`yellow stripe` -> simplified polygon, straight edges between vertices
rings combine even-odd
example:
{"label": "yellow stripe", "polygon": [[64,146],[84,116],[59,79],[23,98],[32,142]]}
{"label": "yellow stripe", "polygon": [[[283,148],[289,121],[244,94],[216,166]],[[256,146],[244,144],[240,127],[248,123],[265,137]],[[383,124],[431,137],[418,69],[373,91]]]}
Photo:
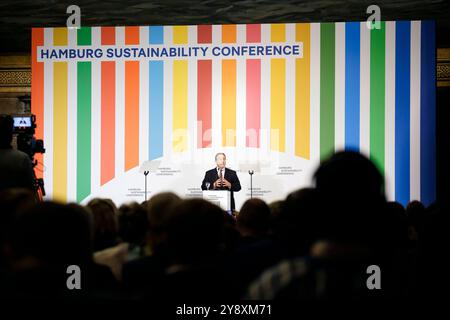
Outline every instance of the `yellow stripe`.
{"label": "yellow stripe", "polygon": [[295,155],[306,159],[310,159],[310,24],[308,23],[296,24],[296,42],[303,42],[303,58],[296,59],[295,80],[296,85],[295,96]]}
{"label": "yellow stripe", "polygon": [[175,60],[173,63],[173,141],[173,152],[182,152],[187,150],[187,130],[188,108],[187,110],[188,102],[188,62],[185,60]]}
{"label": "yellow stripe", "polygon": [[285,125],[285,90],[286,66],[285,59],[271,59],[271,107],[270,111],[271,119],[271,135],[270,142],[271,150],[283,152],[285,151],[285,134],[286,130]]}
{"label": "yellow stripe", "polygon": [[222,63],[222,146],[236,146],[236,60],[223,60]]}
{"label": "yellow stripe", "polygon": [[65,46],[69,43],[68,42],[67,28],[54,28],[53,31],[53,41],[55,46]]}
{"label": "yellow stripe", "polygon": [[271,24],[271,42],[284,42],[286,41],[286,37],[285,24]]}
{"label": "yellow stripe", "polygon": [[53,127],[53,149],[53,199],[59,201],[65,202],[67,199],[67,102],[68,80],[68,71],[67,62],[54,62],[54,78],[53,100],[54,98],[53,111],[54,120]]}
{"label": "yellow stripe", "polygon": [[188,40],[188,27],[186,26],[174,26],[173,29],[173,43],[176,44],[187,44]]}
{"label": "yellow stripe", "polygon": [[[187,150],[188,142],[188,83],[188,64],[187,60],[175,60],[173,63],[173,116],[172,114],[173,121],[172,144],[173,152],[182,152]],[[188,26],[173,26],[173,44],[188,44]]]}
{"label": "yellow stripe", "polygon": [[[270,146],[271,150],[275,151],[284,152],[285,150],[285,143],[286,121],[285,116],[286,74],[286,64],[285,59],[281,58],[271,59],[271,93],[270,106],[271,104],[270,113],[271,119]],[[271,24],[271,42],[286,42],[285,26],[284,24]]]}

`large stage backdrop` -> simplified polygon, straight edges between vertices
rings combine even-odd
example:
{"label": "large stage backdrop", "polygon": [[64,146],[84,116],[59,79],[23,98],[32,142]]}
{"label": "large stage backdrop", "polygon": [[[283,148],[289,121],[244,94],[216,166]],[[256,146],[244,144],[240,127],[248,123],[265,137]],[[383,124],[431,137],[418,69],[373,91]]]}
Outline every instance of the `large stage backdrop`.
{"label": "large stage backdrop", "polygon": [[205,171],[214,167],[214,153],[225,151],[229,167],[237,170],[244,190],[236,194],[237,209],[250,196],[248,167],[255,169],[253,179],[254,195],[269,201],[281,199],[296,188],[311,185],[313,173],[322,160],[336,150],[357,150],[373,159],[385,177],[387,198],[404,203],[417,198],[428,204],[435,199],[436,178],[435,151],[435,24],[429,21],[381,22],[379,29],[369,29],[364,22],[230,25],[93,27],[69,30],[65,28],[36,28],[32,30],[32,111],[37,117],[37,138],[44,138],[47,152],[39,158],[39,174],[43,175],[48,198],[84,203],[94,197],[110,197],[118,203],[144,200],[144,175],[138,170],[145,160],[161,160],[157,170],[148,175],[149,196],[159,191],[170,190],[187,197],[201,196],[200,185]]}

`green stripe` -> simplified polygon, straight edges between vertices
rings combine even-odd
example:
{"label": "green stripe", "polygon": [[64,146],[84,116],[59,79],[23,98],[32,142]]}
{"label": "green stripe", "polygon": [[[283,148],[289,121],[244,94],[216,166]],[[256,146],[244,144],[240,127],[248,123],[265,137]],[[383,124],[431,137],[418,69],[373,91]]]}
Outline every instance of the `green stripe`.
{"label": "green stripe", "polygon": [[[91,193],[91,98],[92,94],[91,90],[91,77],[92,73],[91,66],[91,62],[78,62],[77,65],[77,202],[81,202],[85,198]],[[91,45],[91,28],[80,28],[77,33],[77,45]]]}
{"label": "green stripe", "polygon": [[335,118],[335,37],[335,23],[322,23],[320,28],[320,112],[320,157],[322,162],[334,152]]}
{"label": "green stripe", "polygon": [[381,22],[381,29],[371,29],[370,58],[370,141],[370,158],[377,166],[384,176],[385,144],[385,22]]}
{"label": "green stripe", "polygon": [[77,30],[77,45],[91,45],[92,40],[91,33],[91,27],[82,27],[78,29]]}

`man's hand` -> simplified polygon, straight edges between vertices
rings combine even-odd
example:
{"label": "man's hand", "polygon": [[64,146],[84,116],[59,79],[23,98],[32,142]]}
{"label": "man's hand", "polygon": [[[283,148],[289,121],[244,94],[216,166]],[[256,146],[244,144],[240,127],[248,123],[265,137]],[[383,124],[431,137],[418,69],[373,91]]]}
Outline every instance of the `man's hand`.
{"label": "man's hand", "polygon": [[213,184],[213,188],[218,188],[222,186],[222,183],[220,179],[217,179]]}
{"label": "man's hand", "polygon": [[231,183],[225,179],[223,179],[223,185],[229,189],[231,189]]}

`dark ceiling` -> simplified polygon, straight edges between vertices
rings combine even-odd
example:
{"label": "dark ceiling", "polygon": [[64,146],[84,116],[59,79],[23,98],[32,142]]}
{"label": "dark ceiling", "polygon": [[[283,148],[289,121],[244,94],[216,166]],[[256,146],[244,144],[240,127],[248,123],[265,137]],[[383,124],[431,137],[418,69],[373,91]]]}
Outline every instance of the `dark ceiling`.
{"label": "dark ceiling", "polygon": [[100,1],[94,0],[74,1],[55,1],[35,0],[31,1],[11,0],[0,0],[0,52],[30,52],[30,27],[39,27],[65,26],[67,16],[66,9],[69,4],[76,4],[80,6],[82,15],[81,24],[85,26],[120,25],[159,25],[192,24],[255,23],[288,22],[306,22],[367,20],[366,7],[371,4],[376,4],[380,6],[382,20],[399,20],[432,19],[437,21],[438,46],[450,47],[450,1],[440,0],[425,1],[411,0],[400,0],[364,1],[352,0],[348,1],[340,0],[322,0],[312,1],[290,0],[269,1],[265,0],[243,0],[239,1],[209,0],[198,1],[192,0],[158,0],[154,1],[132,0],[126,1],[114,0]]}

